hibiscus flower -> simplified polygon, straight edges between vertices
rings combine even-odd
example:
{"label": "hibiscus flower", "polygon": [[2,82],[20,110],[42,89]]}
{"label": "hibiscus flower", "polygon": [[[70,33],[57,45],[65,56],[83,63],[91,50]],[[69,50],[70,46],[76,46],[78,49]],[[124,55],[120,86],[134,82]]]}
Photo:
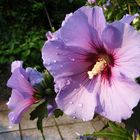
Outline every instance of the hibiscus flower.
{"label": "hibiscus flower", "polygon": [[128,15],[124,16],[120,21],[116,21],[112,23],[107,23],[103,13],[102,8],[96,6],[93,8],[87,6],[79,9],[75,12],[66,20],[61,28],[54,34],[55,38],[47,41],[45,43],[42,50],[42,56],[44,65],[50,72],[54,77],[55,83],[55,89],[57,93],[56,101],[58,106],[68,115],[72,116],[74,118],[79,118],[85,121],[91,120],[96,112],[97,113],[113,121],[121,122],[122,119],[126,119],[130,117],[133,113],[132,109],[138,104],[140,97],[140,86],[135,82],[135,78],[140,75],[140,35],[130,24],[131,22],[137,15],[132,16]]}
{"label": "hibiscus flower", "polygon": [[7,104],[9,109],[12,111],[8,114],[10,122],[15,124],[20,122],[21,119],[24,112],[26,112],[32,104],[36,103],[37,99],[33,97],[37,91],[36,90],[33,86],[39,83],[43,80],[43,78],[42,74],[37,71],[36,70],[31,68],[27,68],[26,71],[22,66],[23,61],[14,61],[11,68],[12,74],[7,83],[7,86],[11,88],[12,88],[12,94]]}

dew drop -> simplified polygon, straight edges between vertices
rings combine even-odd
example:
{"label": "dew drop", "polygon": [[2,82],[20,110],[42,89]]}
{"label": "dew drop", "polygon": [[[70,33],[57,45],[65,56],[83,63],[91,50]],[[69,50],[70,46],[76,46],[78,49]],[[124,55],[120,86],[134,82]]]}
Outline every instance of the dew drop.
{"label": "dew drop", "polygon": [[73,102],[71,101],[68,103],[73,104]]}
{"label": "dew drop", "polygon": [[74,62],[76,60],[73,58],[70,60]]}
{"label": "dew drop", "polygon": [[76,119],[76,116],[71,117],[74,119]]}
{"label": "dew drop", "polygon": [[58,61],[55,60],[52,62],[56,63]]}
{"label": "dew drop", "polygon": [[61,68],[63,68],[63,65],[60,65]]}
{"label": "dew drop", "polygon": [[73,114],[76,114],[76,112],[73,112]]}
{"label": "dew drop", "polygon": [[82,109],[83,105],[84,104],[79,104],[79,108],[80,106]]}

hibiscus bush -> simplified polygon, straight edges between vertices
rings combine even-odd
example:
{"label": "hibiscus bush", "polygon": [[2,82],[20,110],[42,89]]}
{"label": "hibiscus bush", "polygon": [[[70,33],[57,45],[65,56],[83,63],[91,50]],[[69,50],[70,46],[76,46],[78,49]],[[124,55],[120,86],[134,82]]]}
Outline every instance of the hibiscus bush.
{"label": "hibiscus bush", "polygon": [[[12,94],[7,104],[9,109],[11,110],[8,116],[11,125],[16,124],[20,122],[24,113],[33,105],[37,106],[30,114],[30,120],[37,119],[37,128],[41,131],[43,139],[45,139],[42,127],[42,120],[47,117],[53,115],[56,117],[61,117],[64,113],[75,119],[80,119],[84,121],[88,121],[93,120],[96,114],[106,119],[106,125],[101,131],[79,136],[78,140],[95,140],[99,138],[106,138],[112,140],[139,140],[140,138],[139,131],[140,133],[140,109],[139,105],[140,95],[140,87],[139,83],[140,69],[140,35],[139,31],[140,27],[139,7],[140,3],[138,0],[133,1],[111,0],[89,0],[87,1],[73,0],[62,3],[59,0],[61,6],[69,3],[69,12],[60,23],[60,17],[52,17],[54,12],[56,16],[59,11],[48,10],[51,6],[56,8],[57,1],[48,0],[44,9],[47,17],[50,30],[46,34],[46,39],[41,50],[41,54],[36,56],[37,52],[31,46],[37,43],[40,47],[40,34],[29,34],[31,40],[27,38],[27,42],[29,50],[23,44],[22,47],[29,51],[24,57],[28,58],[25,63],[30,61],[30,56],[34,58],[31,63],[31,67],[35,61],[42,58],[43,64],[38,63],[38,67],[34,68],[29,67],[25,68],[22,60],[14,60],[11,65],[11,76],[6,85],[12,89]],[[42,65],[46,68],[42,72],[38,72],[36,69]],[[44,5],[40,3],[36,3],[33,8],[40,7],[41,10]],[[58,26],[54,26],[56,21]],[[44,34],[44,28],[41,33]],[[66,6],[63,10],[67,10]],[[37,42],[32,44],[32,41]]]}

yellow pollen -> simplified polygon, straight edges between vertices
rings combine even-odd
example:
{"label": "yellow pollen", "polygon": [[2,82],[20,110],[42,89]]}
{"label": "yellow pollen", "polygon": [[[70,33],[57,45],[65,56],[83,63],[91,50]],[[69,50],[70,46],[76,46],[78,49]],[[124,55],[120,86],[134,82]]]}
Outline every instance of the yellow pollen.
{"label": "yellow pollen", "polygon": [[89,70],[88,73],[89,79],[91,79],[96,75],[102,72],[105,68],[107,66],[107,62],[105,61],[106,60],[101,58],[99,59],[98,60],[90,72]]}

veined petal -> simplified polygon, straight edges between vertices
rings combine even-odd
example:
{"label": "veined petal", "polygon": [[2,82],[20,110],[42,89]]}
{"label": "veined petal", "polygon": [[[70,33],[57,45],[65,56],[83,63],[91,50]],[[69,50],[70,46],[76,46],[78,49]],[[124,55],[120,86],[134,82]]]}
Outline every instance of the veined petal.
{"label": "veined petal", "polygon": [[98,108],[97,112],[100,114],[113,121],[121,122],[122,119],[126,119],[130,117],[131,116],[133,112],[132,109],[138,104],[140,97],[140,86],[136,83],[125,77],[123,77],[120,73],[118,78],[118,76],[116,76],[116,73],[118,72],[114,71],[114,75],[111,80],[111,83],[106,82],[102,82],[101,84],[101,88],[99,96],[100,100],[100,105]]}
{"label": "veined petal", "polygon": [[121,47],[136,47],[140,46],[140,33],[131,26],[129,24],[125,24],[121,22],[116,22],[109,24],[113,26],[116,28],[121,32],[123,40],[122,41]]}
{"label": "veined petal", "polygon": [[122,37],[123,35],[117,28],[110,25],[107,25],[102,34],[102,40],[104,44],[104,45],[106,48],[107,49],[112,49],[110,50],[121,47],[122,42],[123,38]]}
{"label": "veined petal", "polygon": [[91,65],[93,62],[91,64],[91,61],[95,61],[94,58],[95,55],[93,53],[93,58],[89,58],[89,57],[91,53],[77,47],[74,47],[76,48],[70,46],[70,47],[65,46],[63,42],[60,40],[56,40],[54,41],[50,41],[45,44],[42,50],[42,56],[43,62],[46,68],[50,71],[53,76],[66,77],[82,73],[83,72],[87,71],[87,70]]}
{"label": "veined petal", "polygon": [[[83,8],[78,9],[73,15],[69,17],[67,21],[62,27],[60,30],[61,35],[61,39],[63,40],[67,47],[68,46],[75,47],[79,47],[84,49],[86,50],[93,51],[95,46],[93,46],[93,42],[98,42],[97,38],[98,35],[96,30],[90,26],[89,22],[88,21],[89,19],[85,12],[84,14],[84,9],[86,9],[86,7],[81,7]],[[91,8],[87,8],[87,10],[91,11],[93,9]],[[97,35],[95,39],[95,34]],[[91,14],[92,14],[92,12],[88,13]],[[92,36],[94,35],[94,37]],[[94,34],[93,33],[94,31]]]}
{"label": "veined petal", "polygon": [[35,69],[29,67],[25,69],[27,70],[26,71],[29,78],[29,80],[32,85],[39,84],[43,79],[43,75]]}
{"label": "veined petal", "polygon": [[122,73],[127,77],[131,78],[131,79],[135,80],[136,77],[140,76],[140,62],[139,64],[140,56],[140,43],[139,46],[133,46],[133,43],[132,46],[125,47],[119,48],[121,49],[116,50],[115,55],[116,60],[115,61],[115,68]]}
{"label": "veined petal", "polygon": [[[84,76],[75,77],[75,78],[71,80],[73,81],[69,81],[69,84],[64,84],[66,85],[60,88],[61,89],[56,98],[56,102],[59,108],[61,108],[66,114],[71,116],[74,118],[84,119],[83,120],[83,121],[87,121],[92,119],[94,115],[96,106],[97,106],[98,99],[97,98],[97,92],[99,88],[99,81],[101,80],[96,77],[94,80],[89,80],[87,77],[87,80]],[[61,84],[62,81],[57,80],[56,83],[56,85]]]}
{"label": "veined petal", "polygon": [[32,95],[34,90],[29,82],[25,79],[24,74],[23,76],[20,70],[21,69],[15,69],[8,81],[7,84],[8,87],[18,90],[20,92],[25,94],[25,96],[30,95]]}
{"label": "veined petal", "polygon": [[103,31],[106,26],[106,22],[105,17],[103,11],[101,7],[95,6],[94,8],[86,7],[81,8],[81,11],[87,16],[88,20],[90,26],[97,31],[97,35],[96,35],[99,42],[100,43],[102,44],[101,38],[102,34]]}
{"label": "veined petal", "polygon": [[23,95],[16,90],[14,88],[12,91],[11,97],[10,97],[8,102],[7,103],[9,109],[13,109],[16,108],[16,107],[20,101],[23,101],[24,99]]}
{"label": "veined petal", "polygon": [[138,12],[137,14],[131,15],[127,14],[123,16],[123,17],[120,21],[124,23],[130,24],[135,18],[139,16]]}
{"label": "veined petal", "polygon": [[29,108],[34,102],[34,100],[32,99],[26,99],[24,100],[23,100],[19,102],[14,110],[11,111],[13,112],[10,112],[8,116],[11,123],[15,124],[19,123],[24,112],[26,112]]}

